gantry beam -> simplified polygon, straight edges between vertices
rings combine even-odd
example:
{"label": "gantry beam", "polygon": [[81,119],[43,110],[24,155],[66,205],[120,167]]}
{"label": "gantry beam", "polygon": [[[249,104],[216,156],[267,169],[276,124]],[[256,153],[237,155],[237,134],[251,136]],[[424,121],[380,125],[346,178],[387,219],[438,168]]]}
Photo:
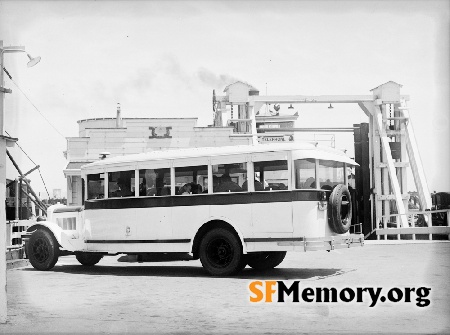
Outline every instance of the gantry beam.
{"label": "gantry beam", "polygon": [[[318,96],[302,95],[294,95],[290,96],[249,96],[248,100],[249,102],[276,103],[352,103],[371,102],[375,101],[373,95],[322,95]],[[409,95],[401,95],[402,99],[409,100]]]}
{"label": "gantry beam", "polygon": [[[251,103],[255,103],[259,102],[264,104],[268,103],[272,104],[277,103],[354,103],[373,102],[374,100],[373,95],[322,95],[318,96],[310,95],[292,95],[270,96],[262,96],[259,95],[255,96],[249,96],[247,102]],[[229,96],[216,96],[216,101],[225,103],[230,104],[239,104],[243,102],[235,102],[229,101]],[[400,95],[403,100],[409,101],[409,95]]]}

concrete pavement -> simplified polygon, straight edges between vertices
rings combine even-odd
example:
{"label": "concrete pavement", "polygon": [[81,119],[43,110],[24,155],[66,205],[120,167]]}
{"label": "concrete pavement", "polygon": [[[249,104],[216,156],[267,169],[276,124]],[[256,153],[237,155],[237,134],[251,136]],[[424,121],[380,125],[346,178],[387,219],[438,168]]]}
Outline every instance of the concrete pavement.
{"label": "concrete pavement", "polygon": [[[52,271],[40,272],[31,267],[8,270],[8,323],[0,326],[0,334],[25,333],[146,333],[208,334],[337,333],[450,333],[450,293],[448,289],[450,270],[450,242],[392,245],[373,245],[325,252],[289,253],[279,268],[263,273],[247,268],[238,276],[227,278],[214,278],[206,274],[199,261],[160,263],[120,263],[117,256],[104,258],[96,267],[82,267],[73,256],[62,257]],[[298,279],[302,288],[334,288],[381,287],[384,294],[392,288],[430,287],[431,291],[429,297],[431,304],[427,307],[417,307],[413,296],[412,302],[378,302],[375,307],[369,307],[370,302],[293,302],[288,299],[286,303],[250,303],[249,283],[255,280],[284,280],[287,285]]]}

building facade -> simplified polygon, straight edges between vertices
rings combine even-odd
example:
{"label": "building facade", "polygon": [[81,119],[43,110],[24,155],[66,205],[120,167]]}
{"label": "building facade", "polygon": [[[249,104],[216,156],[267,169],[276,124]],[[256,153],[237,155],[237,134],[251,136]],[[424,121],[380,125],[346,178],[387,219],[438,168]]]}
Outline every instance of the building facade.
{"label": "building facade", "polygon": [[[232,106],[228,107],[228,120],[224,120],[223,124],[205,127],[197,127],[198,118],[122,118],[120,106],[118,106],[116,118],[99,118],[87,119],[78,121],[79,137],[67,137],[67,149],[64,154],[68,164],[63,171],[67,181],[67,205],[81,205],[83,190],[81,178],[81,166],[98,160],[106,156],[110,157],[123,155],[134,154],[165,149],[175,149],[191,147],[200,147],[246,145],[252,143],[252,137],[248,130],[243,130],[233,121],[238,115],[233,116]],[[256,124],[260,127],[267,125],[274,127],[292,127],[299,115],[281,115],[277,113],[262,114],[256,116]],[[277,133],[260,135],[260,142],[281,141],[293,141],[293,134],[287,134]],[[237,82],[224,89],[226,93],[242,90],[242,95],[255,94],[255,89],[250,85]]]}

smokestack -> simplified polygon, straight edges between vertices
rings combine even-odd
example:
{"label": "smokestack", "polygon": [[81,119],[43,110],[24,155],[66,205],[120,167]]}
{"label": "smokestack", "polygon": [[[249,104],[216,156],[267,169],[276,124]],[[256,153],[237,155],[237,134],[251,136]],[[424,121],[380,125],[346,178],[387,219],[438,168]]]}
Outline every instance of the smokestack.
{"label": "smokestack", "polygon": [[116,128],[121,128],[122,126],[121,110],[120,103],[117,103],[117,109],[116,124]]}

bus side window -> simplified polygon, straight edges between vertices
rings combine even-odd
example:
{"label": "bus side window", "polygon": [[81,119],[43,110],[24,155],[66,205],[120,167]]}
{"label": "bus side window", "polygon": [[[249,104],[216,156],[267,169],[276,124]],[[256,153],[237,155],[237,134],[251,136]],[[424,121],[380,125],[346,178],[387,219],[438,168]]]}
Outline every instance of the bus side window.
{"label": "bus side window", "polygon": [[91,175],[87,175],[87,200],[94,199],[99,199],[104,198],[104,174],[89,174]]}
{"label": "bus side window", "polygon": [[142,169],[140,170],[139,171],[139,196],[156,196],[157,194],[156,184],[156,180],[158,176],[154,169]]}
{"label": "bus side window", "polygon": [[338,162],[329,160],[319,160],[319,171],[320,189],[326,189],[331,190],[338,184],[344,184],[344,165],[342,162]]}
{"label": "bus side window", "polygon": [[247,163],[235,163],[231,164],[220,164],[212,166],[213,170],[213,193],[226,192],[239,192],[246,191],[245,187],[245,183],[247,179]]}
{"label": "bus side window", "polygon": [[316,182],[315,183],[316,178],[315,171],[315,159],[299,159],[294,161],[295,175],[295,189],[311,189],[315,188]]}
{"label": "bus side window", "polygon": [[134,170],[127,170],[129,171],[108,172],[108,198],[117,197],[127,197],[134,196],[134,188],[135,190],[134,182],[135,178],[134,177]]}
{"label": "bus side window", "polygon": [[198,166],[176,167],[175,170],[175,182],[176,190],[175,194],[177,195],[196,194],[207,193],[207,180],[208,174],[206,165],[202,165]]}
{"label": "bus side window", "polygon": [[170,168],[163,168],[161,169],[143,169],[139,170],[139,196],[159,196],[170,195],[171,191],[170,190],[171,186],[170,179]]}
{"label": "bus side window", "polygon": [[276,161],[270,161],[254,162],[255,178],[255,184],[254,182],[255,191],[288,190],[288,166],[286,160],[278,160]]}

